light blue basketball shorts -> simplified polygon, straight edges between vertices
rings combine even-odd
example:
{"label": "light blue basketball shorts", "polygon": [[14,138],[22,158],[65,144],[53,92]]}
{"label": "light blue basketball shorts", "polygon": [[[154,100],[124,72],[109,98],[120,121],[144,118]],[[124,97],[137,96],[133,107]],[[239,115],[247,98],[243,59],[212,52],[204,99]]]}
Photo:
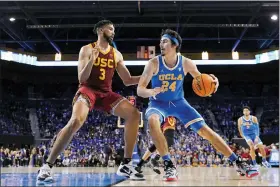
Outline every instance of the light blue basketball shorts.
{"label": "light blue basketball shorts", "polygon": [[160,119],[160,123],[162,123],[166,117],[171,116],[173,116],[177,118],[183,123],[184,123],[186,128],[189,127],[196,132],[200,129],[205,125],[206,125],[204,120],[200,114],[184,99],[180,99],[180,100],[166,102],[153,100],[149,102],[149,105],[147,109],[145,114],[145,118],[148,120],[151,115],[155,114],[159,115]]}

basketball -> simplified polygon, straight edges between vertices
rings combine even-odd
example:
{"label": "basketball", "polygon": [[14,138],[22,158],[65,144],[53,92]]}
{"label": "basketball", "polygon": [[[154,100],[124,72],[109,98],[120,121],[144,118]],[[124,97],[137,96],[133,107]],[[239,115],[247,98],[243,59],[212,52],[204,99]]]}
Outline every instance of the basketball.
{"label": "basketball", "polygon": [[214,84],[213,79],[210,75],[206,74],[201,74],[201,75],[193,79],[192,84],[193,91],[199,96],[202,97],[206,97],[210,95],[214,92],[215,88],[215,82]]}

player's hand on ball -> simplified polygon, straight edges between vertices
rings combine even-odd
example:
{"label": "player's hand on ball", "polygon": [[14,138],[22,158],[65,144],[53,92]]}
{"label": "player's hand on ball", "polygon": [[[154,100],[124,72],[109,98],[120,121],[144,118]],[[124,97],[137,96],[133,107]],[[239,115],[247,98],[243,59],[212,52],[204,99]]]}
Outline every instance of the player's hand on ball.
{"label": "player's hand on ball", "polygon": [[212,74],[208,74],[213,78],[213,82],[215,83],[215,90],[214,92],[215,94],[219,86],[219,82],[218,78],[214,75]]}

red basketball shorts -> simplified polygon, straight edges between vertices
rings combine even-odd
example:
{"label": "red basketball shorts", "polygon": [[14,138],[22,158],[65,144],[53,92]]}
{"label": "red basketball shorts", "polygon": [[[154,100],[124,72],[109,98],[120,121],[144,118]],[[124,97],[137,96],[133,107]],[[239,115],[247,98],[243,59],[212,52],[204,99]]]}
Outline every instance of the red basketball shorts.
{"label": "red basketball shorts", "polygon": [[125,100],[126,99],[122,96],[114,92],[103,92],[97,91],[85,86],[81,86],[78,90],[73,100],[73,106],[78,99],[85,100],[86,100],[87,103],[90,110],[95,109],[107,112],[113,114],[115,109],[121,101]]}

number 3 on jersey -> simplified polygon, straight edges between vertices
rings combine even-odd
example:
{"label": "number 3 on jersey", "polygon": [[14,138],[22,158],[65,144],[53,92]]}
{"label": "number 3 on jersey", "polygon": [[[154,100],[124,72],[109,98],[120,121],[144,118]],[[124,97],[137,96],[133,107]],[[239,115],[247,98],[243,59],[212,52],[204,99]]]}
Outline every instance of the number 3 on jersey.
{"label": "number 3 on jersey", "polygon": [[176,88],[176,81],[172,82],[169,87],[169,82],[167,81],[162,81],[162,87],[164,90],[165,93],[166,91],[171,90],[173,92],[175,92]]}
{"label": "number 3 on jersey", "polygon": [[103,68],[101,68],[100,71],[101,71],[101,75],[99,77],[100,80],[105,80],[105,74],[106,70]]}

